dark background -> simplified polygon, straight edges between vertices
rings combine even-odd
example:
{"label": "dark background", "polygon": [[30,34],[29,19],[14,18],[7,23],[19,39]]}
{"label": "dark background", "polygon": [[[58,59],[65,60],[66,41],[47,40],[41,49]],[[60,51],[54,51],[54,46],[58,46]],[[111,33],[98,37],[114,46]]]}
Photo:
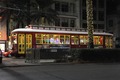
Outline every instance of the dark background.
{"label": "dark background", "polygon": [[120,6],[120,0],[107,0],[106,5],[107,3],[107,9],[106,7],[107,11],[107,15],[112,14],[119,14],[120,16],[119,12],[120,14],[120,7],[117,6]]}

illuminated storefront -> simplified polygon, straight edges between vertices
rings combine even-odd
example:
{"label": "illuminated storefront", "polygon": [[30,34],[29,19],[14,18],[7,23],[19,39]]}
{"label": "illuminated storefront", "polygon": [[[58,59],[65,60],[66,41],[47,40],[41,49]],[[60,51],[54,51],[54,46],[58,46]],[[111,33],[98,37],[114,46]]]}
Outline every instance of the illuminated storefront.
{"label": "illuminated storefront", "polygon": [[6,49],[7,38],[7,34],[6,27],[5,20],[1,21],[2,17],[0,17],[0,48],[2,51],[3,53]]}

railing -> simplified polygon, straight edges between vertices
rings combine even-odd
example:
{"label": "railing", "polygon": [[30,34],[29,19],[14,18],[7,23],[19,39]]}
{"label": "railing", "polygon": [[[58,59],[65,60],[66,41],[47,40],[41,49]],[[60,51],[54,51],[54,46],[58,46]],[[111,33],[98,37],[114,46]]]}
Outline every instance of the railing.
{"label": "railing", "polygon": [[40,61],[40,59],[56,59],[54,60],[61,59],[65,59],[65,56],[69,54],[69,49],[55,49],[57,48],[53,49],[41,49],[37,48],[34,48],[26,50],[26,58],[25,62],[28,63],[39,63]]}
{"label": "railing", "polygon": [[[76,31],[87,32],[87,29],[83,28],[79,28],[67,27],[63,27],[51,26],[47,26],[41,25],[43,26],[37,25],[33,25],[33,27],[31,28],[36,29],[51,30],[56,30],[69,31]],[[95,29],[94,32],[104,32],[104,30],[102,29]]]}

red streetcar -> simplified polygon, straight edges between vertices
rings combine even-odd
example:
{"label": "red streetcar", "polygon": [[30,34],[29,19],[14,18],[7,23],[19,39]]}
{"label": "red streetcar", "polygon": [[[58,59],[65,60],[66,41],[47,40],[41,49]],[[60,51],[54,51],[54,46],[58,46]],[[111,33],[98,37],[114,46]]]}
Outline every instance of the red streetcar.
{"label": "red streetcar", "polygon": [[[51,30],[47,28],[40,28],[36,27],[38,28],[22,28],[16,29],[12,31],[11,40],[12,46],[13,44],[13,48],[17,53],[17,54],[21,55],[25,55],[27,49],[32,48],[87,48],[88,40],[88,32],[84,31],[74,30],[74,31],[69,29],[68,31],[68,29],[64,29],[64,31],[61,29],[56,29],[56,27],[53,31],[51,27]],[[113,46],[113,34],[102,32],[94,32],[93,35],[94,47],[97,48],[112,48]]]}

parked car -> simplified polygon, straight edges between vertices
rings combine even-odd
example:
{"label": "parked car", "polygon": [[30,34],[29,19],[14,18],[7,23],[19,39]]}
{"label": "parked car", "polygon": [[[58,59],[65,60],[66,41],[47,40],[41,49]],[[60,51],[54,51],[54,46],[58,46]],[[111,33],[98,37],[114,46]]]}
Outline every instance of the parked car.
{"label": "parked car", "polygon": [[3,52],[3,56],[8,57],[10,57],[12,52],[12,50],[10,50],[6,52]]}
{"label": "parked car", "polygon": [[15,50],[11,52],[11,56],[18,57],[19,57],[17,51],[18,50]]}

